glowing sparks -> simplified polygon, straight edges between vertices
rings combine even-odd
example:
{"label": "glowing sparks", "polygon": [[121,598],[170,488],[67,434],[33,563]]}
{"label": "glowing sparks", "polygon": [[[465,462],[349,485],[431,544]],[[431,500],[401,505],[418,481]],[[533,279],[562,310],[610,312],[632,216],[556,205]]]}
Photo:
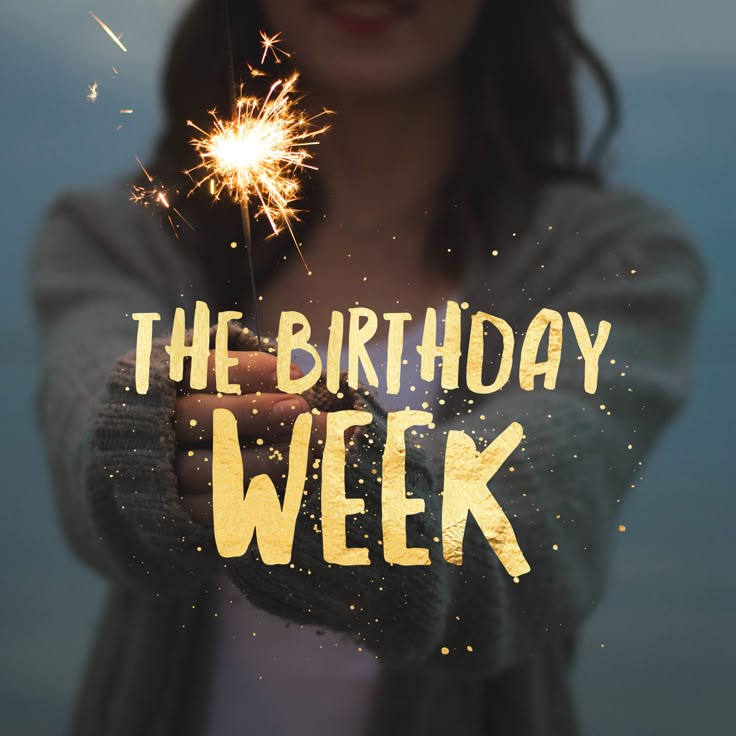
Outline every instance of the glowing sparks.
{"label": "glowing sparks", "polygon": [[124,45],[121,40],[121,36],[117,36],[93,11],[89,11],[90,15],[116,44],[123,52],[127,52],[127,49]]}
{"label": "glowing sparks", "polygon": [[289,58],[290,54],[278,47],[281,40],[281,33],[276,33],[274,36],[270,37],[263,31],[260,32],[261,39],[261,43],[263,50],[263,54],[261,60],[261,64],[264,63],[270,51],[276,63],[280,63],[282,58]]}
{"label": "glowing sparks", "polygon": [[[201,137],[193,139],[192,143],[202,162],[188,173],[195,183],[195,189],[207,183],[217,199],[225,190],[234,202],[247,205],[252,198],[260,204],[255,217],[266,216],[274,235],[286,227],[298,247],[291,225],[299,216],[293,205],[301,192],[297,172],[315,168],[307,163],[311,156],[306,147],[318,144],[317,137],[327,130],[327,126],[317,128],[313,121],[328,110],[315,117],[309,117],[297,107],[300,98],[293,97],[299,74],[295,73],[287,79],[274,81],[265,99],[241,96],[236,105],[233,120],[222,120],[212,110],[213,128],[209,133],[188,120],[188,124],[200,133]],[[195,178],[197,171],[203,173],[200,179]]]}
{"label": "glowing sparks", "polygon": [[95,82],[91,85],[88,85],[88,93],[86,97],[90,102],[95,103],[99,95],[99,87],[97,82]]}
{"label": "glowing sparks", "polygon": [[118,112],[121,114],[124,114],[129,115],[134,113],[134,110],[132,109],[122,109]]}
{"label": "glowing sparks", "polygon": [[171,213],[175,215],[191,229],[194,230],[192,226],[181,213],[177,208],[171,205],[169,195],[165,186],[154,178],[146,169],[138,157],[135,157],[144,175],[151,186],[147,187],[136,185],[131,185],[131,201],[146,207],[152,206],[159,207],[167,211],[166,216],[174,234],[178,239],[178,233],[176,224]]}
{"label": "glowing sparks", "polygon": [[266,72],[259,69],[248,64],[249,74],[254,78],[259,77],[263,77],[267,76]]}

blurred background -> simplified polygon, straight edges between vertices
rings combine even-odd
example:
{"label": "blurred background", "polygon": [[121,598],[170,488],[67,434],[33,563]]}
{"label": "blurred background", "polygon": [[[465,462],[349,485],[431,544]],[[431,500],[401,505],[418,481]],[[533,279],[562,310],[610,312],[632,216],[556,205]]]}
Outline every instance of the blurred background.
{"label": "blurred background", "polygon": [[[734,403],[730,371],[736,363],[733,311],[736,257],[733,196],[736,192],[736,4],[731,0],[579,0],[587,31],[616,73],[624,98],[625,126],[616,146],[614,182],[641,190],[670,206],[691,229],[710,263],[711,289],[699,335],[692,401],[649,460],[644,479],[626,500],[608,595],[586,628],[578,671],[579,700],[586,732],[597,736],[682,735],[725,736],[736,733],[732,672],[735,660],[736,588],[734,570],[736,497],[731,462]],[[64,187],[87,186],[136,168],[135,155],[145,159],[160,121],[157,87],[167,36],[185,0],[95,0],[94,12],[122,36],[129,53],[123,53],[90,17],[87,3],[7,0],[0,4],[0,61],[3,108],[0,135],[3,146],[0,186],[4,226],[0,297],[0,381],[5,419],[0,432],[6,481],[2,550],[4,584],[0,623],[0,732],[13,736],[61,734],[89,645],[104,585],[71,557],[57,529],[49,483],[33,413],[34,332],[24,290],[28,245],[45,205]],[[95,81],[100,95],[94,104],[85,98]]]}

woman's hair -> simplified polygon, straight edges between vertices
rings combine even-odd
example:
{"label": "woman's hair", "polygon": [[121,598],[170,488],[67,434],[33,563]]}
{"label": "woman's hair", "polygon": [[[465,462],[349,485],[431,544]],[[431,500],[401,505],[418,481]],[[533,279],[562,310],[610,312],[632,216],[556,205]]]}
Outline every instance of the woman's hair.
{"label": "woman's hair", "polygon": [[[525,0],[521,3],[486,0],[479,21],[462,59],[464,120],[463,151],[440,199],[445,209],[437,212],[434,242],[430,243],[427,263],[443,270],[457,271],[462,267],[463,243],[491,242],[504,231],[519,230],[543,185],[555,179],[574,178],[601,185],[603,155],[618,124],[619,104],[615,86],[603,63],[584,39],[576,23],[571,0]],[[188,120],[206,127],[208,110],[226,111],[230,108],[229,53],[226,41],[226,19],[228,11],[233,32],[233,57],[236,74],[247,74],[247,64],[261,60],[260,30],[267,28],[258,3],[253,0],[195,0],[174,35],[165,71],[165,126],[155,151],[152,167],[163,180],[171,181],[198,164]],[[197,231],[191,235],[202,262],[220,293],[223,306],[232,307],[243,290],[242,253],[226,247],[204,247],[204,239],[213,244],[238,240],[240,222],[237,208],[194,195],[181,204]],[[582,151],[584,134],[578,87],[580,69],[588,69],[603,98],[606,118],[588,153]],[[292,244],[284,237],[254,250],[258,283],[262,286]],[[315,182],[305,181],[303,210],[318,209]],[[257,77],[247,80],[248,93],[260,95],[265,91],[257,86],[270,83]],[[256,223],[254,233],[257,241],[268,234],[263,223]],[[454,245],[448,257],[448,236]]]}

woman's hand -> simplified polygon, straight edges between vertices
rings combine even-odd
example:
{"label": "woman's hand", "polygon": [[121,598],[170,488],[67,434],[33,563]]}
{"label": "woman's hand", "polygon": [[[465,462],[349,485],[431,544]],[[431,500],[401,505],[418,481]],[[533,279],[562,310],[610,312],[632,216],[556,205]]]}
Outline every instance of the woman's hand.
{"label": "woman's hand", "polygon": [[[254,476],[268,473],[278,490],[284,488],[288,464],[288,448],[294,422],[299,414],[309,411],[309,406],[302,396],[280,393],[276,387],[276,357],[260,351],[241,351],[228,354],[239,362],[229,370],[230,382],[241,386],[241,395],[217,395],[215,387],[214,352],[210,357],[208,386],[205,390],[181,393],[176,402],[174,421],[177,441],[175,467],[182,503],[196,522],[212,525],[212,418],[215,408],[227,408],[237,419],[242,452],[246,487]],[[326,413],[313,416],[312,456],[319,456],[323,443]],[[296,366],[292,366],[292,378],[303,375]],[[189,386],[186,375],[182,386]]]}

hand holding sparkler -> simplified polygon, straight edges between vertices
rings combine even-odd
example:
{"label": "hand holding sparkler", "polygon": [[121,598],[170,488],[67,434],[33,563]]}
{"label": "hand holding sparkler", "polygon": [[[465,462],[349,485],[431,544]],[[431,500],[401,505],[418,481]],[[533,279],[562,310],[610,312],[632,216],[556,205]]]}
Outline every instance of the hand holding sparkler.
{"label": "hand holding sparkler", "polygon": [[[213,416],[216,409],[228,409],[237,420],[241,454],[246,472],[245,481],[248,485],[255,476],[268,475],[276,488],[282,488],[288,471],[289,451],[294,423],[299,415],[309,411],[309,403],[301,396],[280,392],[276,385],[276,357],[255,349],[230,352],[230,358],[237,358],[237,364],[230,368],[229,377],[243,389],[240,395],[217,394],[214,355],[210,360],[208,386],[202,391],[180,394],[176,401],[174,417],[176,440],[175,470],[181,502],[195,521],[208,526],[212,525],[213,488],[209,471],[213,461]],[[327,412],[312,417],[312,431],[310,445],[310,466],[321,456],[326,432]],[[291,374],[295,378],[303,374],[293,365]],[[182,386],[189,385],[189,377],[185,376]],[[247,339],[256,342],[251,334]]]}

